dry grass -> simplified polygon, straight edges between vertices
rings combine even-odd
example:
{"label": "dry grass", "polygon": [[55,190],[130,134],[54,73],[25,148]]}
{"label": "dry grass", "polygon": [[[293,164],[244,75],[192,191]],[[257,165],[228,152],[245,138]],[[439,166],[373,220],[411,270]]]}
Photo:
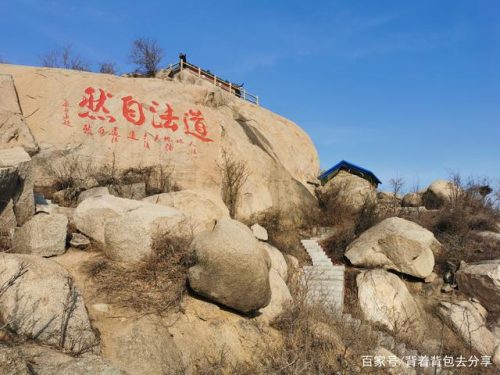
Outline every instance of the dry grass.
{"label": "dry grass", "polygon": [[193,265],[194,258],[189,249],[190,239],[174,237],[166,234],[157,237],[154,243],[154,254],[150,257],[144,259],[138,264],[129,265],[120,263],[103,258],[92,261],[84,265],[84,270],[95,286],[97,294],[104,297],[110,302],[126,308],[131,308],[139,312],[162,314],[179,307],[182,297],[186,290],[187,271],[189,267]]}
{"label": "dry grass", "polygon": [[246,161],[236,159],[234,155],[228,154],[226,150],[222,150],[222,161],[218,166],[222,174],[222,182],[221,191],[222,199],[226,206],[228,207],[231,218],[235,218],[237,207],[241,198],[242,189],[249,176],[249,170]]}

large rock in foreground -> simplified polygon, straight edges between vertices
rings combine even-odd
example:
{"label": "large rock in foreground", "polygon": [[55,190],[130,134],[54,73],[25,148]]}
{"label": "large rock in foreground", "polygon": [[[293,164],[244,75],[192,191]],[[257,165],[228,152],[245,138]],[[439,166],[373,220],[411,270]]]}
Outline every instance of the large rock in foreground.
{"label": "large rock in foreground", "polygon": [[358,275],[356,279],[358,290],[359,305],[366,319],[373,323],[381,324],[391,331],[397,334],[415,339],[421,336],[421,316],[420,311],[416,302],[409,292],[403,281],[397,276],[384,270],[377,269],[364,272]]}
{"label": "large rock in foreground", "polygon": [[484,261],[468,264],[464,262],[461,263],[459,271],[455,274],[459,290],[470,296],[477,298],[486,309],[492,312],[500,312],[500,259],[495,260]]}
{"label": "large rock in foreground", "polygon": [[441,246],[432,233],[419,225],[410,221],[396,217],[392,217],[384,220],[366,231],[349,245],[345,254],[353,265],[374,268],[379,267],[393,270],[417,277],[424,278],[430,275],[434,266],[434,252],[438,252]]}
{"label": "large rock in foreground", "polygon": [[13,241],[13,253],[36,254],[42,256],[51,256],[63,254],[66,248],[66,243],[68,219],[65,215],[59,214],[37,214],[21,227],[16,229]]}
{"label": "large rock in foreground", "polygon": [[270,301],[271,293],[269,281],[269,274],[270,260],[249,228],[237,221],[229,219],[221,219],[216,225],[212,231],[205,231],[196,236],[191,245],[196,255],[196,265],[189,269],[189,282],[192,289],[204,297],[244,313],[252,312],[266,306]]}
{"label": "large rock in foreground", "polygon": [[71,277],[61,266],[50,260],[33,255],[21,255],[0,253],[0,287],[7,289],[0,295],[0,318],[6,324],[8,329],[22,336],[33,338],[42,343],[55,346],[77,354],[82,352],[94,350],[98,344],[98,340],[92,329],[82,297],[74,285]]}

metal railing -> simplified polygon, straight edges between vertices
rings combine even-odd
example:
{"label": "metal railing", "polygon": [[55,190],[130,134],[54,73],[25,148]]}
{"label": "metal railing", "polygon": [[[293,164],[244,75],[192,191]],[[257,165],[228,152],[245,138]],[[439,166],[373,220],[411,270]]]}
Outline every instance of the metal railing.
{"label": "metal railing", "polygon": [[202,69],[187,62],[181,60],[180,63],[170,64],[168,68],[173,73],[184,70],[188,70],[195,74],[200,78],[204,79],[212,83],[218,87],[242,99],[257,105],[259,105],[259,97],[248,92],[243,87],[235,85],[230,82],[220,78],[210,72]]}

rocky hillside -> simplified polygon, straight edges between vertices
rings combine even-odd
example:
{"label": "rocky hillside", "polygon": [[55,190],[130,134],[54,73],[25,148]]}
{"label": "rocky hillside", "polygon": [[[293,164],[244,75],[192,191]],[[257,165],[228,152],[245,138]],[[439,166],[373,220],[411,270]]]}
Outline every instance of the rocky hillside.
{"label": "rocky hillside", "polygon": [[317,154],[308,136],[296,124],[229,94],[187,72],[172,78],[135,78],[52,69],[0,65],[0,374],[101,374],[157,375],[174,374],[358,374],[496,373],[500,362],[500,213],[489,186],[440,180],[425,189],[404,195],[377,191],[370,182],[343,170],[323,187],[312,188],[318,169]]}
{"label": "rocky hillside", "polygon": [[159,164],[168,165],[173,171],[172,178],[179,189],[200,189],[218,196],[221,188],[221,173],[222,155],[225,151],[231,159],[244,161],[248,169],[248,176],[237,212],[242,218],[284,204],[311,201],[310,186],[306,182],[315,178],[319,169],[318,155],[308,135],[294,123],[261,107],[245,102],[186,72],[174,80],[121,77],[67,70],[0,65],[1,81],[1,123],[0,148],[22,146],[34,158],[35,186],[51,186],[55,178],[49,168],[58,165],[64,157],[77,157],[83,175],[93,169],[105,166],[120,172],[132,168],[145,168]]}

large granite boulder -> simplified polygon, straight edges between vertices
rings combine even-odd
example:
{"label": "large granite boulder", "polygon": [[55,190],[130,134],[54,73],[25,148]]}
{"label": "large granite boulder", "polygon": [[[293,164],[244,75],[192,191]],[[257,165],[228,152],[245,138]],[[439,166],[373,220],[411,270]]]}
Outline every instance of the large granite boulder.
{"label": "large granite boulder", "polygon": [[271,268],[269,272],[269,280],[271,291],[271,298],[269,304],[263,308],[259,310],[259,314],[258,319],[264,322],[270,322],[281,314],[287,306],[291,305],[293,299],[286,283],[276,270]]}
{"label": "large granite boulder", "polygon": [[76,226],[79,231],[95,241],[99,246],[104,246],[105,240],[104,230],[106,221],[110,219],[115,218],[125,213],[137,209],[145,204],[138,201],[120,198],[110,195],[97,195],[83,200],[77,207],[73,215],[73,219]]}
{"label": "large granite boulder", "polygon": [[383,326],[394,333],[408,338],[417,339],[422,336],[421,323],[421,313],[417,304],[404,283],[398,276],[381,269],[376,269],[363,272],[357,276],[356,281],[358,289],[358,298],[360,307],[366,320]]}
{"label": "large granite boulder", "polygon": [[155,195],[145,198],[143,201],[169,207],[175,208],[184,214],[192,224],[192,229],[195,234],[205,230],[212,229],[218,219],[225,217],[229,217],[229,211],[219,196],[212,196],[202,191],[186,190],[181,191],[166,193]]}
{"label": "large granite boulder", "polygon": [[[47,147],[36,155],[36,185],[51,186],[53,182],[46,170],[66,155],[77,155],[83,160],[91,161],[95,168],[109,167],[109,171],[119,174],[127,170],[161,166],[167,167],[163,176],[181,189],[204,190],[219,196],[223,172],[221,166],[223,150],[234,160],[246,160],[249,176],[241,191],[241,200],[236,213],[242,217],[249,217],[269,209],[292,205],[314,204],[313,188],[307,181],[313,181],[319,170],[319,162],[316,150],[309,136],[294,123],[261,107],[224,92],[211,83],[187,73],[191,79],[180,80],[140,79],[66,70],[9,65],[1,65],[2,72],[12,75],[23,111],[30,114],[25,120],[36,141]],[[213,93],[224,99],[225,105],[215,107],[212,100],[205,99]],[[103,106],[93,106],[102,96]],[[2,88],[0,98],[5,94]]]}
{"label": "large granite boulder", "polygon": [[334,193],[337,198],[342,200],[346,204],[353,208],[353,210],[358,211],[367,203],[375,204],[377,201],[377,193],[375,187],[368,181],[360,177],[344,171],[340,171],[338,174],[325,184],[321,189],[322,193],[326,195]]}
{"label": "large granite boulder", "polygon": [[154,255],[155,250],[155,241],[159,240],[160,236],[164,236],[174,239],[190,236],[190,230],[184,215],[174,208],[147,203],[143,203],[140,207],[126,212],[113,218],[108,219],[104,225],[104,234],[105,242],[103,250],[106,255],[111,259],[126,262],[137,262],[146,257]]}
{"label": "large granite boulder", "polygon": [[36,255],[25,255],[0,253],[0,288],[4,291],[0,295],[0,320],[6,324],[7,328],[19,335],[34,339],[39,342],[57,347],[76,354],[95,350],[99,342],[91,326],[83,300],[71,277],[59,264]]}
{"label": "large granite boulder", "polygon": [[374,226],[363,233],[347,247],[345,255],[353,265],[365,267],[390,269],[420,278],[424,278],[430,275],[434,266],[434,252],[438,252],[441,246],[435,237],[433,233],[413,222],[397,217],[391,217]]}
{"label": "large granite boulder", "polygon": [[485,308],[492,312],[500,312],[500,259],[495,260],[483,261],[472,263],[461,262],[459,270],[455,274],[459,290],[468,295],[477,298]]}
{"label": "large granite boulder", "polygon": [[33,254],[44,256],[50,256],[59,255],[65,252],[66,248],[66,243],[68,219],[65,215],[59,214],[39,214],[34,216],[21,227],[15,229],[13,241],[12,252],[16,253]]}
{"label": "large granite boulder", "polygon": [[189,269],[189,284],[194,291],[209,299],[244,313],[248,313],[264,307],[270,302],[271,292],[269,281],[269,273],[270,261],[267,254],[259,244],[250,229],[240,222],[229,219],[220,219],[213,230],[203,232],[196,236],[191,245],[196,257],[196,265]]}
{"label": "large granite boulder", "polygon": [[275,270],[280,277],[285,281],[287,281],[288,275],[288,266],[283,253],[276,248],[267,243],[261,243],[260,245],[267,253],[271,263],[271,269]]}
{"label": "large granite boulder", "polygon": [[424,203],[427,208],[438,208],[447,203],[451,201],[457,195],[459,191],[459,187],[454,184],[453,182],[445,180],[437,180],[432,182],[424,193],[423,198]]}
{"label": "large granite boulder", "polygon": [[404,195],[401,203],[402,207],[419,207],[423,206],[423,203],[422,194],[417,192],[411,192]]}
{"label": "large granite boulder", "polygon": [[493,361],[496,365],[500,365],[500,353],[498,350],[500,342],[495,337],[491,331],[486,327],[486,315],[484,309],[481,305],[469,301],[449,302],[441,301],[438,307],[438,313],[442,320],[460,336],[464,341],[465,345],[469,345],[480,354],[486,356],[491,356]]}

